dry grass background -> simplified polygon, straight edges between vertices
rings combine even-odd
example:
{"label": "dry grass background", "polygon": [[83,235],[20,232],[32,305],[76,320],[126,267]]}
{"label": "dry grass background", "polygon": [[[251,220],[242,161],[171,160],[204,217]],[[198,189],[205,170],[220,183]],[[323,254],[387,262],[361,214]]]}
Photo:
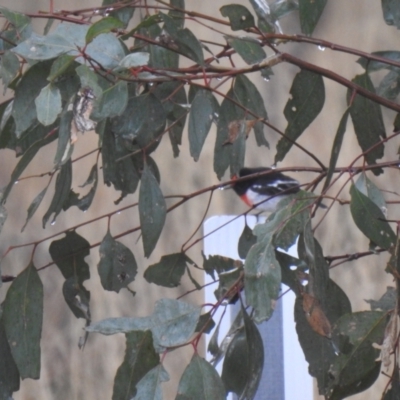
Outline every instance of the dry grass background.
{"label": "dry grass background", "polygon": [[[123,358],[125,341],[123,335],[111,336],[91,335],[83,353],[77,346],[85,322],[76,319],[66,306],[61,292],[62,278],[60,272],[53,266],[41,272],[45,292],[41,379],[37,381],[27,380],[22,383],[20,391],[15,394],[16,400],[41,399],[111,399],[114,375]],[[139,273],[132,287],[137,293],[135,298],[125,290],[118,294],[103,291],[96,269],[99,258],[97,248],[92,250],[87,260],[91,268],[91,279],[84,284],[91,292],[91,308],[93,321],[112,316],[144,316],[151,312],[155,300],[162,297],[174,297],[190,288],[188,280],[178,291],[167,290],[145,283],[142,274],[146,267],[159,259],[160,255],[176,252],[201,220],[207,199],[200,196],[169,214],[157,251],[147,260],[143,258],[141,243],[136,234],[125,237],[120,240],[132,249],[138,261]],[[399,31],[385,24],[381,15],[380,1],[372,0],[335,0],[328,3],[314,36],[368,52],[397,48]],[[10,246],[28,242],[60,232],[69,227],[115,209],[113,202],[119,195],[111,189],[100,185],[91,208],[84,214],[75,208],[58,216],[56,224],[42,229],[41,219],[50,199],[46,199],[22,235],[20,230],[25,220],[27,206],[46,183],[45,177],[25,180],[15,186],[6,205],[9,215],[0,240],[0,255]],[[214,127],[199,160],[195,165],[189,154],[187,137],[185,135],[180,158],[173,159],[169,141],[165,138],[153,156],[160,168],[163,194],[189,193],[218,182],[211,168],[215,133]],[[391,279],[384,271],[387,255],[366,258],[340,266],[332,271],[332,277],[349,295],[354,310],[367,309],[364,298],[380,298]],[[326,101],[323,111],[303,136],[299,142],[326,162],[329,158],[330,149],[339,121],[346,107],[345,102],[346,89],[326,79]],[[350,253],[367,249],[369,243],[355,228],[347,207],[335,206],[324,224],[318,229],[317,234],[326,255]],[[289,65],[278,65],[270,82],[262,81],[256,73],[251,77],[264,97],[270,121],[282,130],[287,126],[282,113],[296,68]],[[303,44],[288,44],[281,47],[308,61],[333,70],[349,79],[363,70],[355,62],[355,57]],[[256,148],[253,138],[249,138],[246,162],[249,166],[272,165],[278,136],[267,128],[266,133],[272,149]],[[245,210],[230,191],[217,191],[208,216],[224,213],[239,213]],[[21,248],[10,253],[2,264],[2,274],[17,274],[29,263],[30,248]],[[191,349],[174,352],[166,357],[166,368],[171,375],[180,376],[191,356]],[[131,209],[112,218],[111,233],[116,234],[138,224],[137,209]],[[29,175],[51,170],[55,149],[54,143],[41,152],[30,168]],[[349,122],[339,166],[345,166],[353,160],[359,151]],[[186,8],[219,17],[219,8],[230,1],[202,1],[186,0]],[[100,241],[106,232],[106,220],[101,220],[78,229],[78,233],[92,243]],[[17,160],[12,151],[2,150],[0,158],[0,187],[6,184]],[[95,161],[94,155],[74,164],[73,188],[83,183]],[[19,11],[34,12],[48,7],[48,1],[15,1],[3,0],[3,5]],[[97,134],[87,133],[80,137],[74,152],[73,159],[97,146]],[[294,148],[281,166],[314,166],[313,161]],[[35,255],[34,264],[39,267],[49,262],[48,247],[51,241],[41,244]],[[55,0],[55,8],[78,8],[96,6],[96,1],[68,1],[67,3]],[[381,379],[374,392],[368,391],[351,399],[378,399],[387,379]],[[300,32],[296,17],[288,17],[282,23],[284,33]],[[395,159],[399,140],[386,148],[385,160]],[[165,399],[173,399],[177,381],[173,380],[165,386]],[[384,179],[396,188],[398,171],[386,171]],[[215,39],[215,33],[197,24],[202,39]],[[387,132],[392,130],[393,112],[385,112]],[[198,246],[188,254],[200,263],[200,247]],[[303,182],[311,181],[312,175],[300,173],[295,176]],[[201,294],[189,296],[188,301],[201,303]],[[132,204],[136,199],[136,195],[130,195],[121,205]],[[399,211],[390,208],[390,218],[400,218]],[[4,284],[0,291],[0,301],[4,298],[8,284]],[[35,21],[39,33],[43,21]],[[340,198],[349,198],[346,189]],[[249,6],[247,1],[240,1],[245,5]]]}

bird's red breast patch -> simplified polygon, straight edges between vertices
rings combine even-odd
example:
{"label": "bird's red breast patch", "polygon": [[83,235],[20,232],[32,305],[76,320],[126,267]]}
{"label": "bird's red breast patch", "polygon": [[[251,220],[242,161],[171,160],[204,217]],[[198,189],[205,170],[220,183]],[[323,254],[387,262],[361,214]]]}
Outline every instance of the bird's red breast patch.
{"label": "bird's red breast patch", "polygon": [[250,207],[254,206],[253,205],[252,201],[250,199],[247,195],[248,194],[244,194],[240,196],[241,200],[247,205]]}

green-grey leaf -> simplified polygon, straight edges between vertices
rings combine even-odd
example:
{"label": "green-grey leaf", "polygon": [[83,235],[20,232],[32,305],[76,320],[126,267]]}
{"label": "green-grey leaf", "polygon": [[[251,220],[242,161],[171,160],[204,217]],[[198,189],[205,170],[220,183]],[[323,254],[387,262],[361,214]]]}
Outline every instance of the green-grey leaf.
{"label": "green-grey leaf", "polygon": [[328,0],[299,0],[299,13],[301,29],[302,33],[306,35],[312,35],[313,32],[318,22],[326,4]]}
{"label": "green-grey leaf", "polygon": [[65,38],[61,36],[52,34],[45,36],[40,36],[34,33],[31,37],[16,46],[12,51],[25,58],[31,60],[36,60],[40,61],[53,59],[61,55],[75,50],[71,43]]}
{"label": "green-grey leaf", "polygon": [[21,158],[12,172],[10,181],[3,191],[2,196],[2,203],[6,203],[5,202],[11,190],[14,185],[18,180],[22,173],[36,155],[39,149],[43,147],[53,141],[56,137],[55,135],[51,135],[41,140],[35,142],[26,150],[24,154]]}
{"label": "green-grey leaf", "polygon": [[28,208],[27,213],[27,218],[25,223],[21,230],[21,232],[23,232],[26,226],[40,205],[47,191],[48,187],[47,185],[34,199]]}
{"label": "green-grey leaf", "polygon": [[35,100],[36,111],[39,122],[46,126],[51,125],[57,118],[62,109],[61,104],[61,95],[59,89],[55,86],[50,83],[42,89],[39,95]]}
{"label": "green-grey leaf", "polygon": [[134,256],[130,249],[121,243],[113,239],[109,231],[108,231],[101,243],[99,251],[100,253],[100,260],[98,266],[98,270],[103,288],[106,290],[118,292],[123,288],[133,281],[137,273],[137,264]]}
{"label": "green-grey leaf", "polygon": [[393,70],[389,71],[381,81],[377,89],[377,94],[392,101],[396,101],[397,98],[400,92],[400,70]]}
{"label": "green-grey leaf", "polygon": [[170,287],[175,287],[180,285],[180,281],[187,267],[187,263],[191,260],[183,253],[176,253],[174,254],[166,255],[162,256],[160,261],[157,263],[149,266],[144,273],[144,278],[150,283],[154,283],[161,286]]}
{"label": "green-grey leaf", "polygon": [[70,191],[72,180],[72,164],[70,158],[66,163],[62,165],[56,179],[55,192],[53,198],[49,207],[42,220],[43,228],[45,228],[47,222],[52,214],[54,214],[53,218],[51,223],[54,224],[58,214],[62,211],[64,203],[68,197]]}
{"label": "green-grey leaf", "polygon": [[23,270],[12,283],[6,295],[3,306],[3,313],[2,317],[7,338],[14,359],[22,379],[29,378],[38,379],[40,375],[40,344],[43,316],[43,285],[37,272],[35,266],[31,263],[28,267]]}
{"label": "green-grey leaf", "polygon": [[72,146],[70,141],[71,135],[71,127],[73,115],[73,111],[64,111],[61,115],[60,121],[58,138],[56,155],[55,156],[54,163],[56,167],[59,167],[67,161],[71,157],[72,153]]}
{"label": "green-grey leaf", "polygon": [[[325,90],[322,76],[306,70],[301,70],[294,78],[290,92],[291,96],[286,105],[284,110],[284,114],[288,122],[285,132],[285,136],[280,139],[277,145],[277,153],[275,157],[275,163],[282,161],[291,148],[293,143],[298,139],[305,130],[317,116],[323,108],[325,97]],[[287,136],[290,140],[286,140]]]}
{"label": "green-grey leaf", "polygon": [[275,256],[275,249],[273,243],[273,236],[272,233],[263,237],[261,241],[252,246],[246,258],[244,267],[245,275],[245,287],[246,303],[254,308],[255,313],[254,318],[256,322],[260,322],[269,319],[273,313],[275,300],[278,299],[281,281],[281,273],[280,266]]}
{"label": "green-grey leaf", "polygon": [[90,68],[85,65],[81,65],[75,69],[80,79],[81,85],[84,88],[88,87],[88,88],[92,89],[93,93],[96,98],[101,96],[102,92],[102,90],[98,82],[98,75],[95,74]]}
{"label": "green-grey leaf", "polygon": [[245,259],[251,247],[256,243],[257,239],[257,238],[253,233],[252,229],[250,229],[246,222],[245,226],[243,231],[239,239],[238,246],[238,252],[239,256],[241,259]]}
{"label": "green-grey leaf", "polygon": [[178,390],[176,400],[184,400],[189,398],[192,400],[222,400],[226,399],[225,388],[221,379],[216,370],[205,360],[196,354],[194,354],[189,364],[183,373],[178,386]]}
{"label": "green-grey leaf", "polygon": [[253,399],[257,390],[261,376],[264,362],[264,354],[262,338],[256,326],[247,314],[243,307],[241,311],[243,318],[244,325],[237,330],[228,346],[223,364],[222,379],[225,385],[226,390],[237,394],[240,399]]}
{"label": "green-grey leaf", "polygon": [[[380,159],[384,153],[384,146],[381,139],[386,137],[385,128],[383,121],[382,111],[379,105],[373,101],[359,95],[356,95],[350,107],[350,112],[358,142],[361,148],[365,153],[364,157],[368,164],[375,164],[377,159]],[[375,92],[370,76],[366,73],[361,75],[358,75],[351,81],[375,94]],[[377,175],[384,171],[379,168],[373,170],[373,174]],[[348,99],[352,95],[352,91],[348,90]]]}
{"label": "green-grey leaf", "polygon": [[323,188],[323,191],[329,186],[333,175],[340,152],[344,136],[346,130],[347,122],[350,111],[349,107],[343,115],[341,119],[336,133],[331,152],[329,166]]}
{"label": "green-grey leaf", "polygon": [[90,273],[89,266],[84,260],[90,253],[90,244],[86,239],[79,235],[74,231],[69,231],[64,238],[54,241],[50,244],[49,251],[52,259],[60,270],[65,279],[74,278],[79,284],[90,278]]}
{"label": "green-grey leaf", "polygon": [[70,277],[64,281],[62,290],[64,298],[67,304],[75,316],[77,318],[81,318],[85,319],[89,324],[91,320],[90,309],[90,292],[79,281],[77,277]]}
{"label": "green-grey leaf", "polygon": [[382,0],[381,2],[384,20],[385,20],[386,24],[391,26],[394,25],[399,29],[400,29],[400,7],[399,3],[395,0]]}
{"label": "green-grey leaf", "polygon": [[150,55],[148,52],[137,52],[129,54],[122,59],[119,64],[121,67],[126,69],[133,68],[146,65],[149,63]]}
{"label": "green-grey leaf", "polygon": [[[136,7],[132,7],[128,4],[125,5],[125,6],[114,9],[111,6],[108,12],[110,16],[117,18],[124,23],[124,28],[126,28],[133,16],[136,9]],[[115,3],[115,1],[113,0],[103,0],[102,5],[111,5]]]}
{"label": "green-grey leaf", "polygon": [[143,241],[144,253],[146,257],[149,257],[156,245],[164,225],[166,217],[166,203],[157,181],[147,164],[145,164],[141,179],[141,183],[139,195],[139,212]]}
{"label": "green-grey leaf", "polygon": [[51,67],[51,69],[48,77],[47,78],[48,81],[52,82],[62,75],[65,71],[66,72],[71,65],[75,60],[75,57],[70,55],[61,55],[55,59]]}
{"label": "green-grey leaf", "polygon": [[355,183],[356,188],[362,193],[366,196],[378,206],[384,215],[386,214],[387,210],[387,205],[382,193],[378,188],[367,176],[363,171]]}
{"label": "green-grey leaf", "polygon": [[253,16],[247,8],[242,5],[238,4],[231,4],[221,7],[220,10],[222,16],[230,18],[229,19],[230,24],[233,31],[242,30],[256,26],[255,25],[255,21]]}
{"label": "green-grey leaf", "polygon": [[100,97],[95,103],[94,109],[90,116],[91,119],[99,121],[103,119],[111,117],[115,117],[122,114],[127,106],[128,100],[128,89],[127,82],[123,81],[119,81],[118,83],[105,90]]}
{"label": "green-grey leaf", "polygon": [[202,67],[204,64],[204,58],[202,48],[199,41],[196,37],[189,29],[185,28],[180,28],[179,26],[172,18],[165,14],[159,13],[164,22],[164,27],[173,40],[178,49],[179,52],[185,56],[193,60]]}
{"label": "green-grey leaf", "polygon": [[197,92],[191,106],[189,117],[188,133],[189,135],[190,153],[194,160],[198,160],[202,149],[212,124],[214,113],[218,113],[219,106],[217,101],[210,91],[201,89],[197,91]]}
{"label": "green-grey leaf", "polygon": [[113,389],[113,400],[128,400],[133,398],[136,393],[136,385],[146,374],[148,372],[159,364],[159,355],[154,351],[153,342],[151,331],[138,331],[136,332],[131,332],[126,334],[126,347],[124,360],[118,369],[115,377]]}
{"label": "green-grey leaf", "polygon": [[22,13],[15,12],[8,9],[6,7],[0,6],[0,11],[9,22],[14,25],[18,32],[18,36],[23,40],[26,37],[30,36],[32,31],[31,20],[28,16]]}
{"label": "green-grey leaf", "polygon": [[2,55],[0,62],[0,76],[3,82],[4,87],[3,96],[8,86],[13,80],[16,76],[20,68],[20,64],[18,58],[15,54],[8,50]]}
{"label": "green-grey leaf", "polygon": [[16,126],[15,133],[18,139],[21,135],[21,134],[33,125],[36,120],[37,115],[36,112],[36,108],[32,106],[35,100],[40,93],[41,89],[48,84],[47,77],[49,73],[51,64],[47,62],[44,63],[38,63],[28,69],[21,79],[15,91],[15,96],[12,113]]}
{"label": "green-grey leaf", "polygon": [[156,302],[155,309],[152,315],[147,317],[135,318],[109,318],[90,325],[86,330],[90,332],[96,332],[108,335],[119,333],[125,333],[133,331],[142,331],[150,329],[153,335],[154,346],[157,352],[162,352],[168,347],[177,346],[188,341],[195,331],[200,315],[201,308],[179,300],[169,299],[162,299]]}
{"label": "green-grey leaf", "polygon": [[162,400],[163,398],[162,394],[161,383],[165,382],[169,380],[169,376],[167,372],[161,364],[150,370],[139,382],[137,385],[137,391],[136,396],[131,399],[134,400]]}
{"label": "green-grey leaf", "polygon": [[86,34],[86,42],[87,44],[93,41],[93,39],[101,34],[110,32],[115,29],[124,28],[124,23],[120,20],[110,16],[108,16],[92,24],[89,28]]}
{"label": "green-grey leaf", "polygon": [[344,398],[360,392],[372,385],[379,375],[380,367],[380,362],[376,360],[379,355],[380,350],[374,347],[373,344],[381,344],[383,340],[386,323],[386,314],[378,311],[364,311],[342,316],[337,322],[333,332],[335,336],[348,338],[347,349],[336,357],[329,371],[331,378],[328,388],[331,398]]}
{"label": "green-grey leaf", "polygon": [[352,185],[350,190],[351,198],[350,208],[353,219],[358,228],[372,241],[381,248],[388,249],[396,242],[396,236],[390,226],[385,220],[385,216],[379,207],[369,198],[359,191],[355,185]]}
{"label": "green-grey leaf", "polygon": [[265,52],[258,42],[254,39],[250,37],[244,37],[238,38],[227,36],[225,36],[227,42],[243,59],[249,65],[258,63],[262,61],[267,56]]}
{"label": "green-grey leaf", "polygon": [[7,339],[3,321],[0,317],[0,396],[7,400],[12,398],[12,393],[19,390],[20,384],[20,377],[18,369],[16,364],[12,356],[11,349]]}

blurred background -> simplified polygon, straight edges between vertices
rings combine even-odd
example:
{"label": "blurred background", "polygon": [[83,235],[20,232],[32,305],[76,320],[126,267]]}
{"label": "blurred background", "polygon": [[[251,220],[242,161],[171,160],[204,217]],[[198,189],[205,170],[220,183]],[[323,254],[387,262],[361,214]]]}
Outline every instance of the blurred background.
{"label": "blurred background", "polygon": [[[84,321],[75,318],[65,303],[62,293],[62,275],[54,265],[40,272],[44,287],[44,318],[42,340],[42,367],[40,381],[27,380],[21,383],[21,390],[15,394],[15,400],[44,399],[111,399],[115,372],[124,358],[125,337],[121,334],[109,337],[91,334],[83,352],[78,349],[78,339],[83,333]],[[158,261],[161,255],[177,252],[202,220],[208,200],[208,194],[193,199],[169,214],[156,250],[148,260],[143,257],[142,243],[137,233],[119,239],[134,252],[139,268],[137,279],[129,286],[137,293],[135,297],[124,289],[119,294],[103,291],[96,269],[99,259],[98,248],[94,248],[86,259],[91,269],[91,279],[84,284],[91,293],[92,320],[121,316],[145,316],[152,312],[156,300],[162,297],[175,298],[193,287],[186,276],[178,289],[169,290],[144,282],[143,273],[147,266]],[[70,227],[137,201],[137,194],[128,196],[118,207],[113,204],[120,194],[100,183],[91,207],[85,214],[75,207],[59,215],[55,224],[43,230],[41,220],[51,199],[51,190],[22,234],[28,205],[47,184],[47,178],[33,178],[20,181],[14,188],[6,204],[9,215],[1,234],[0,254],[4,254],[8,248],[51,236]],[[375,0],[329,1],[313,36],[367,52],[398,48],[399,34],[396,28],[387,26],[382,17],[381,4]],[[190,193],[218,182],[213,170],[213,152],[215,140],[215,126],[213,126],[199,160],[196,164],[189,154],[187,132],[183,137],[180,156],[173,159],[170,141],[165,137],[153,156],[161,172],[161,188],[165,195]],[[384,254],[361,259],[333,269],[331,276],[345,291],[350,298],[354,311],[368,309],[365,299],[378,299],[393,282],[384,271],[388,256]],[[335,133],[346,106],[346,88],[324,78],[327,97],[322,112],[298,142],[327,163]],[[326,255],[336,255],[368,250],[368,240],[354,227],[348,206],[335,205],[316,233]],[[264,99],[270,122],[283,131],[287,125],[283,113],[293,78],[299,69],[288,64],[274,66],[274,76],[267,83],[256,73],[249,76],[257,86]],[[289,43],[281,45],[280,49],[351,79],[364,70],[355,62],[356,57],[306,44]],[[273,163],[278,135],[267,127],[264,131],[271,148],[258,148],[252,135],[247,141],[246,166],[269,166]],[[230,190],[215,192],[208,216],[243,213],[246,209]],[[22,247],[10,252],[1,264],[2,274],[16,275],[29,264],[32,247]],[[39,174],[51,171],[57,143],[52,143],[39,153],[23,176]],[[192,355],[192,349],[180,349],[166,356],[165,367],[170,374],[180,376]],[[111,234],[115,235],[139,224],[137,208],[132,208],[112,217]],[[338,167],[350,164],[360,151],[349,122]],[[34,13],[48,9],[49,1],[2,0],[2,5],[19,12]],[[107,229],[107,220],[103,219],[80,228],[76,231],[91,243],[102,241]],[[96,158],[95,153],[73,164],[73,189],[84,183]],[[232,1],[186,1],[186,8],[223,19],[218,8]],[[0,159],[0,187],[6,185],[17,160],[13,151],[2,149]],[[72,159],[77,158],[98,146],[98,137],[93,131],[79,136]],[[316,166],[313,160],[294,147],[279,167]],[[202,39],[223,42],[222,36],[192,20],[185,24]],[[98,6],[100,1],[54,0],[55,9],[78,9]],[[34,263],[38,268],[51,261],[47,250],[53,238],[41,244],[35,252]],[[378,186],[396,189],[398,170],[386,170],[383,177],[375,180]],[[287,34],[300,32],[298,17],[295,13],[281,20],[282,31]],[[377,392],[367,391],[351,399],[378,399],[388,379],[383,377],[374,387]],[[397,159],[398,138],[385,149],[385,160]],[[164,387],[165,399],[175,398],[177,381],[173,378]],[[388,135],[393,129],[394,111],[383,110]],[[189,257],[202,265],[201,243],[189,251]],[[302,184],[311,181],[315,176],[308,173],[292,173]],[[202,304],[202,293],[194,293],[184,299],[195,304]],[[34,18],[36,33],[43,33],[45,19]],[[399,210],[389,208],[390,219],[400,218]],[[0,302],[4,299],[9,283],[0,287]],[[201,282],[204,278],[198,270],[193,270],[194,277]],[[339,197],[344,200],[350,199],[346,188]],[[133,23],[138,23],[141,10],[136,10]],[[250,2],[235,0],[240,3],[251,9]],[[238,55],[234,60],[238,66],[243,63]],[[11,91],[6,91],[5,98],[12,96]],[[323,215],[319,210],[315,222]],[[337,192],[340,182],[331,192]]]}

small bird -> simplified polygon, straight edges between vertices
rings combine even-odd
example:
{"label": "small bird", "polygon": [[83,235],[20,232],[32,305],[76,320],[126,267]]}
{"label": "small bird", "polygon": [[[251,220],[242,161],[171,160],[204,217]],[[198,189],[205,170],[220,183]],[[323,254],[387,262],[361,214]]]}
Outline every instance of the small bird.
{"label": "small bird", "polygon": [[242,168],[239,172],[239,178],[251,175],[270,171],[270,173],[263,175],[236,182],[232,186],[233,189],[248,206],[255,206],[259,210],[267,212],[271,212],[275,211],[277,205],[282,199],[291,194],[297,193],[300,189],[300,183],[294,179],[270,168],[262,167],[256,168]]}

